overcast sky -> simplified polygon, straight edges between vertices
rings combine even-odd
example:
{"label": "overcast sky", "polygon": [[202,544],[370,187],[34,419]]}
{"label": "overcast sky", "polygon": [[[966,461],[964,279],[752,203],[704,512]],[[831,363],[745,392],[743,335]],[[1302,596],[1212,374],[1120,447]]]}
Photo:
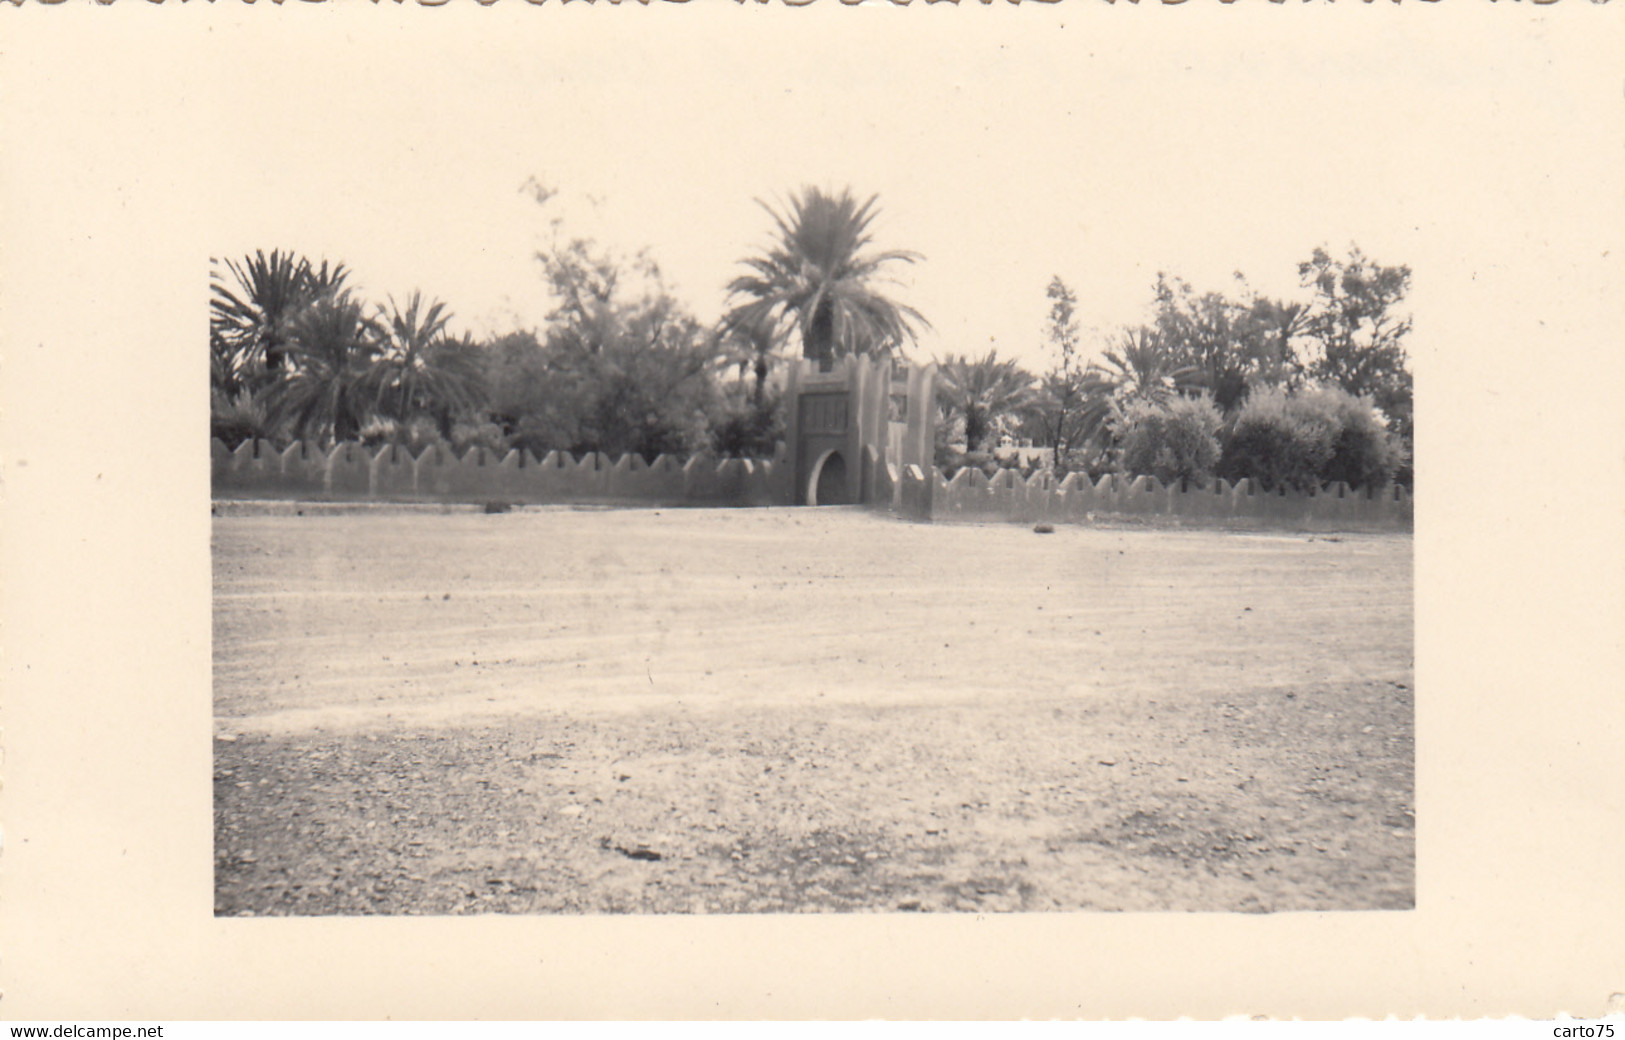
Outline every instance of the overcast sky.
{"label": "overcast sky", "polygon": [[[779,200],[800,185],[846,186],[881,198],[876,244],[924,254],[893,291],[930,320],[921,353],[999,351],[1044,368],[1045,285],[1058,274],[1076,289],[1086,330],[1144,320],[1155,272],[1166,269],[1203,289],[1228,287],[1238,270],[1263,292],[1297,292],[1296,264],[1322,243],[1339,254],[1355,241],[1375,259],[1416,269],[1412,309],[1421,312],[1439,264],[1460,265],[1459,231],[1488,219],[1502,199],[1473,197],[1518,146],[1494,133],[1508,119],[1561,120],[1550,101],[1498,85],[1509,63],[1540,83],[1539,54],[1523,31],[1487,31],[1468,66],[1440,66],[1436,56],[1467,19],[1446,24],[1423,7],[1380,18],[1354,10],[1140,11],[1027,5],[1019,9],[799,10],[741,8],[555,9],[550,20],[492,17],[498,32],[451,34],[421,17],[393,28],[399,42],[362,48],[345,32],[314,33],[288,17],[220,27],[206,55],[230,90],[210,136],[216,188],[210,250],[226,256],[278,246],[349,263],[356,283],[375,299],[420,288],[448,302],[460,327],[482,334],[541,323],[548,306],[534,256],[549,218],[520,187],[532,177],[561,192],[554,204],[567,226],[622,250],[649,249],[680,297],[704,320],[717,318],[740,258],[766,242],[770,222],[754,199]],[[1430,323],[1420,312],[1416,342],[1425,343]]]}

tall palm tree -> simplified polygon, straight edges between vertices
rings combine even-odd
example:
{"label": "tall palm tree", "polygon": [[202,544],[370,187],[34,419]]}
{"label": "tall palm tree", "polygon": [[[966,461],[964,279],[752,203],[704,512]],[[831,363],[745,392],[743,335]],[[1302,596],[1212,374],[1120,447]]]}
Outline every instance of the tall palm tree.
{"label": "tall palm tree", "polygon": [[289,326],[284,376],[268,389],[265,401],[275,418],[289,422],[296,436],[328,444],[356,439],[375,396],[368,393],[373,377],[371,368],[378,352],[378,329],[366,315],[363,303],[345,291],[315,300],[295,317]]}
{"label": "tall palm tree", "polygon": [[314,266],[306,259],[277,249],[268,254],[261,250],[241,261],[211,261],[210,344],[216,362],[217,388],[229,394],[265,380],[269,373],[282,369],[287,350],[290,326],[297,316],[317,298],[339,292],[349,273],[343,264]]}
{"label": "tall palm tree", "polygon": [[793,328],[798,331],[803,357],[824,360],[852,353],[888,351],[915,337],[914,324],[930,325],[917,311],[882,294],[872,286],[884,268],[896,262],[911,263],[922,258],[915,252],[899,250],[872,252],[871,226],[878,212],[876,195],[860,203],[848,188],[835,195],[810,186],[791,196],[788,207],[782,213],[757,200],[774,220],[776,238],[763,254],[743,260],[752,273],[736,277],[727,288],[736,302],[728,317],[729,326],[774,328],[781,337]]}
{"label": "tall palm tree", "polygon": [[1032,392],[1033,377],[1012,360],[999,361],[995,348],[982,358],[947,356],[939,365],[938,399],[950,412],[964,417],[967,452],[980,449],[1000,418],[1018,412],[1027,402]]}
{"label": "tall palm tree", "polygon": [[434,416],[444,437],[449,438],[452,417],[476,406],[481,398],[481,370],[473,343],[450,340],[446,327],[452,315],[441,301],[425,302],[420,291],[413,291],[403,308],[391,296],[387,307],[380,307],[375,322],[379,335],[379,354],[371,366],[368,379],[375,385],[374,406],[379,413],[404,423],[417,413]]}

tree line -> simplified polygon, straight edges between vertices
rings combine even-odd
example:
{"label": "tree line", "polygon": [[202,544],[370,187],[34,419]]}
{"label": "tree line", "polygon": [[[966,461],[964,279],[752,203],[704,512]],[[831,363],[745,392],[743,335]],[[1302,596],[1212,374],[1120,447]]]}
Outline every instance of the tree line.
{"label": "tree line", "polygon": [[[552,307],[541,326],[478,339],[452,330],[449,306],[416,290],[402,299],[368,300],[346,266],[278,250],[211,262],[211,434],[232,447],[248,439],[389,445],[583,452],[768,456],[784,431],[777,367],[786,359],[901,352],[929,322],[885,290],[887,273],[923,259],[912,251],[875,248],[876,197],[805,187],[779,206],[762,203],[770,224],[768,245],[743,258],[721,321],[703,324],[668,288],[656,263],[645,253],[624,254],[551,221],[552,238],[536,257]],[[1164,479],[1252,476],[1271,487],[1358,476],[1357,484],[1408,478],[1412,388],[1403,343],[1411,323],[1397,313],[1411,280],[1408,268],[1379,266],[1355,249],[1339,260],[1318,249],[1298,268],[1305,299],[1280,301],[1252,293],[1239,278],[1234,292],[1198,294],[1177,278],[1158,275],[1149,323],[1117,332],[1085,363],[1076,293],[1057,276],[1048,285],[1047,343],[1057,362],[1039,376],[997,356],[948,356],[941,362],[938,464],[993,466],[988,452],[1004,435],[1046,448],[1055,471],[1152,473]],[[532,181],[526,188],[544,208],[554,193]]]}
{"label": "tree line", "polygon": [[1152,287],[1152,320],[1111,333],[1095,361],[1082,362],[1077,295],[1059,276],[1048,284],[1046,339],[1057,361],[1039,376],[992,350],[979,357],[949,355],[941,364],[938,463],[951,470],[966,464],[993,467],[989,452],[1004,437],[1044,448],[1057,474],[1118,472],[1205,484],[1215,476],[1252,479],[1268,488],[1307,488],[1339,479],[1360,486],[1412,481],[1412,380],[1404,344],[1412,320],[1398,312],[1412,279],[1408,267],[1379,265],[1354,247],[1340,260],[1319,247],[1297,268],[1304,298],[1284,301],[1253,292],[1238,273],[1234,291],[1197,293],[1184,281],[1161,272]]}
{"label": "tree line", "polygon": [[[354,286],[349,269],[279,250],[211,263],[211,433],[233,447],[245,440],[398,443],[415,450],[431,444],[602,453],[768,455],[783,432],[783,413],[772,369],[787,355],[818,359],[900,350],[925,323],[919,313],[881,292],[878,276],[892,264],[916,262],[916,253],[872,249],[877,199],[807,187],[778,208],[763,203],[772,223],[772,239],[728,286],[729,310],[716,325],[704,325],[667,289],[657,264],[645,253],[625,255],[587,238],[568,234],[561,219],[552,220],[553,239],[536,257],[554,305],[541,329],[519,329],[481,341],[450,333],[447,305],[416,292],[400,302],[369,303]],[[525,187],[545,207],[554,193],[533,181]]]}

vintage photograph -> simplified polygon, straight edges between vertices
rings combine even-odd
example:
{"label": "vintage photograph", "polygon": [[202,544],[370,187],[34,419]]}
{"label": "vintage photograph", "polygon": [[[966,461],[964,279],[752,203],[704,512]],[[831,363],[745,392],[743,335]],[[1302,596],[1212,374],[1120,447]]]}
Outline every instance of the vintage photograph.
{"label": "vintage photograph", "polygon": [[[1424,236],[1392,178],[1401,159],[1349,135],[1384,99],[1350,95],[1340,121],[1259,103],[1303,77],[1294,58],[1149,36],[1130,52],[1098,50],[1055,12],[981,34],[924,19],[805,40],[784,19],[705,51],[663,51],[646,27],[620,23],[439,53],[460,87],[449,96],[416,66],[313,37],[307,62],[348,61],[367,90],[345,95],[271,67],[212,143],[232,177],[215,184],[197,362],[208,361],[212,587],[213,909],[216,916],[1370,911],[1416,906],[1413,355],[1429,335]],[[320,136],[294,134],[299,112],[320,109]]]}
{"label": "vintage photograph", "polygon": [[1615,3],[860,2],[65,3],[8,7],[0,56],[0,225],[0,995],[7,1020],[57,1029],[280,1020],[389,1023],[690,1020],[1155,1021],[1562,1019],[1625,1009],[1621,721],[1625,571],[1621,330],[1625,24]]}

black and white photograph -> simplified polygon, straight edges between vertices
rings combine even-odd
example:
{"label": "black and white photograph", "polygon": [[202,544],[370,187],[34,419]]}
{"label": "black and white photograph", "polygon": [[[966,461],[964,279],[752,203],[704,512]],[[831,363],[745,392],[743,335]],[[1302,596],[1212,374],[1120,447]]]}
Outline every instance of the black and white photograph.
{"label": "black and white photograph", "polygon": [[[409,66],[376,70],[400,116],[350,119],[334,153],[266,161],[230,190],[252,204],[218,231],[209,309],[214,698],[215,912],[223,915],[1377,910],[1415,905],[1412,349],[1428,336],[1408,211],[1380,190],[1400,156],[1364,154],[1337,123],[1291,124],[1232,87],[1192,100],[1144,59],[1083,58],[1062,89],[1006,105],[1033,54],[1057,61],[1075,47],[1055,14],[1050,31],[898,84],[870,40],[809,48],[792,33],[763,33],[749,50],[682,54],[653,72],[566,47],[487,51],[491,91],[512,98],[507,131],[434,106]],[[1213,142],[1296,133],[1305,161],[1284,184],[1272,154]],[[222,128],[221,152],[245,161],[264,135],[250,99],[241,137]],[[1143,91],[1166,91],[1166,115],[1123,103]]]}
{"label": "black and white photograph", "polygon": [[[1618,790],[1561,768],[1519,788],[1511,749],[1548,740],[1587,756],[1619,718],[1582,707],[1602,682],[1584,664],[1620,603],[1621,557],[1609,527],[1558,505],[1619,497],[1618,409],[1589,404],[1617,385],[1619,178],[1602,159],[1621,137],[1617,10],[1489,5],[1447,19],[1434,5],[690,4],[423,6],[340,4],[166,9],[80,39],[110,57],[91,79],[183,69],[149,99],[68,87],[111,138],[13,114],[6,142],[46,141],[64,177],[136,163],[67,239],[115,227],[174,285],[161,332],[139,332],[98,372],[90,342],[41,347],[12,369],[77,358],[95,401],[57,384],[58,443],[102,446],[63,508],[139,501],[116,549],[61,549],[123,590],[78,613],[109,649],[58,659],[88,677],[123,661],[147,696],[77,715],[73,725],[150,766],[152,795],[86,800],[110,835],[154,815],[151,877],[180,890],[193,960],[323,974],[316,1014],[343,1018],[337,980],[352,967],[421,1011],[439,1006],[403,964],[427,933],[471,943],[451,978],[508,949],[475,936],[539,936],[528,971],[569,974],[606,940],[640,965],[726,987],[725,963],[848,946],[875,981],[850,1006],[876,1015],[886,969],[971,958],[933,983],[940,1014],[980,1018],[970,950],[1045,978],[1084,962],[1204,973],[1235,960],[1292,995],[1276,1005],[1219,987],[1169,1014],[1295,1013],[1294,971],[1353,949],[1388,989],[1352,987],[1314,1007],[1378,1016],[1437,1007],[1394,980],[1474,946],[1475,928],[1580,897],[1583,885],[1533,884],[1540,847],[1518,828],[1548,825],[1597,853],[1562,869],[1606,871]],[[15,425],[45,408],[8,385],[7,485],[25,495],[65,454]],[[713,1014],[840,1016],[809,994],[840,960]],[[579,988],[524,991],[519,1008],[616,1015]],[[1493,955],[1470,977],[1483,1007],[1518,997]],[[10,73],[64,68],[67,39],[37,28],[35,57]],[[682,1017],[674,984],[648,991],[626,1016]],[[112,275],[122,300],[150,279],[138,252]],[[28,599],[63,632],[65,589]],[[1583,584],[1588,596],[1536,590],[1523,575]],[[53,282],[12,258],[18,295]],[[78,268],[90,312],[113,312]],[[24,321],[10,351],[48,341]]]}

